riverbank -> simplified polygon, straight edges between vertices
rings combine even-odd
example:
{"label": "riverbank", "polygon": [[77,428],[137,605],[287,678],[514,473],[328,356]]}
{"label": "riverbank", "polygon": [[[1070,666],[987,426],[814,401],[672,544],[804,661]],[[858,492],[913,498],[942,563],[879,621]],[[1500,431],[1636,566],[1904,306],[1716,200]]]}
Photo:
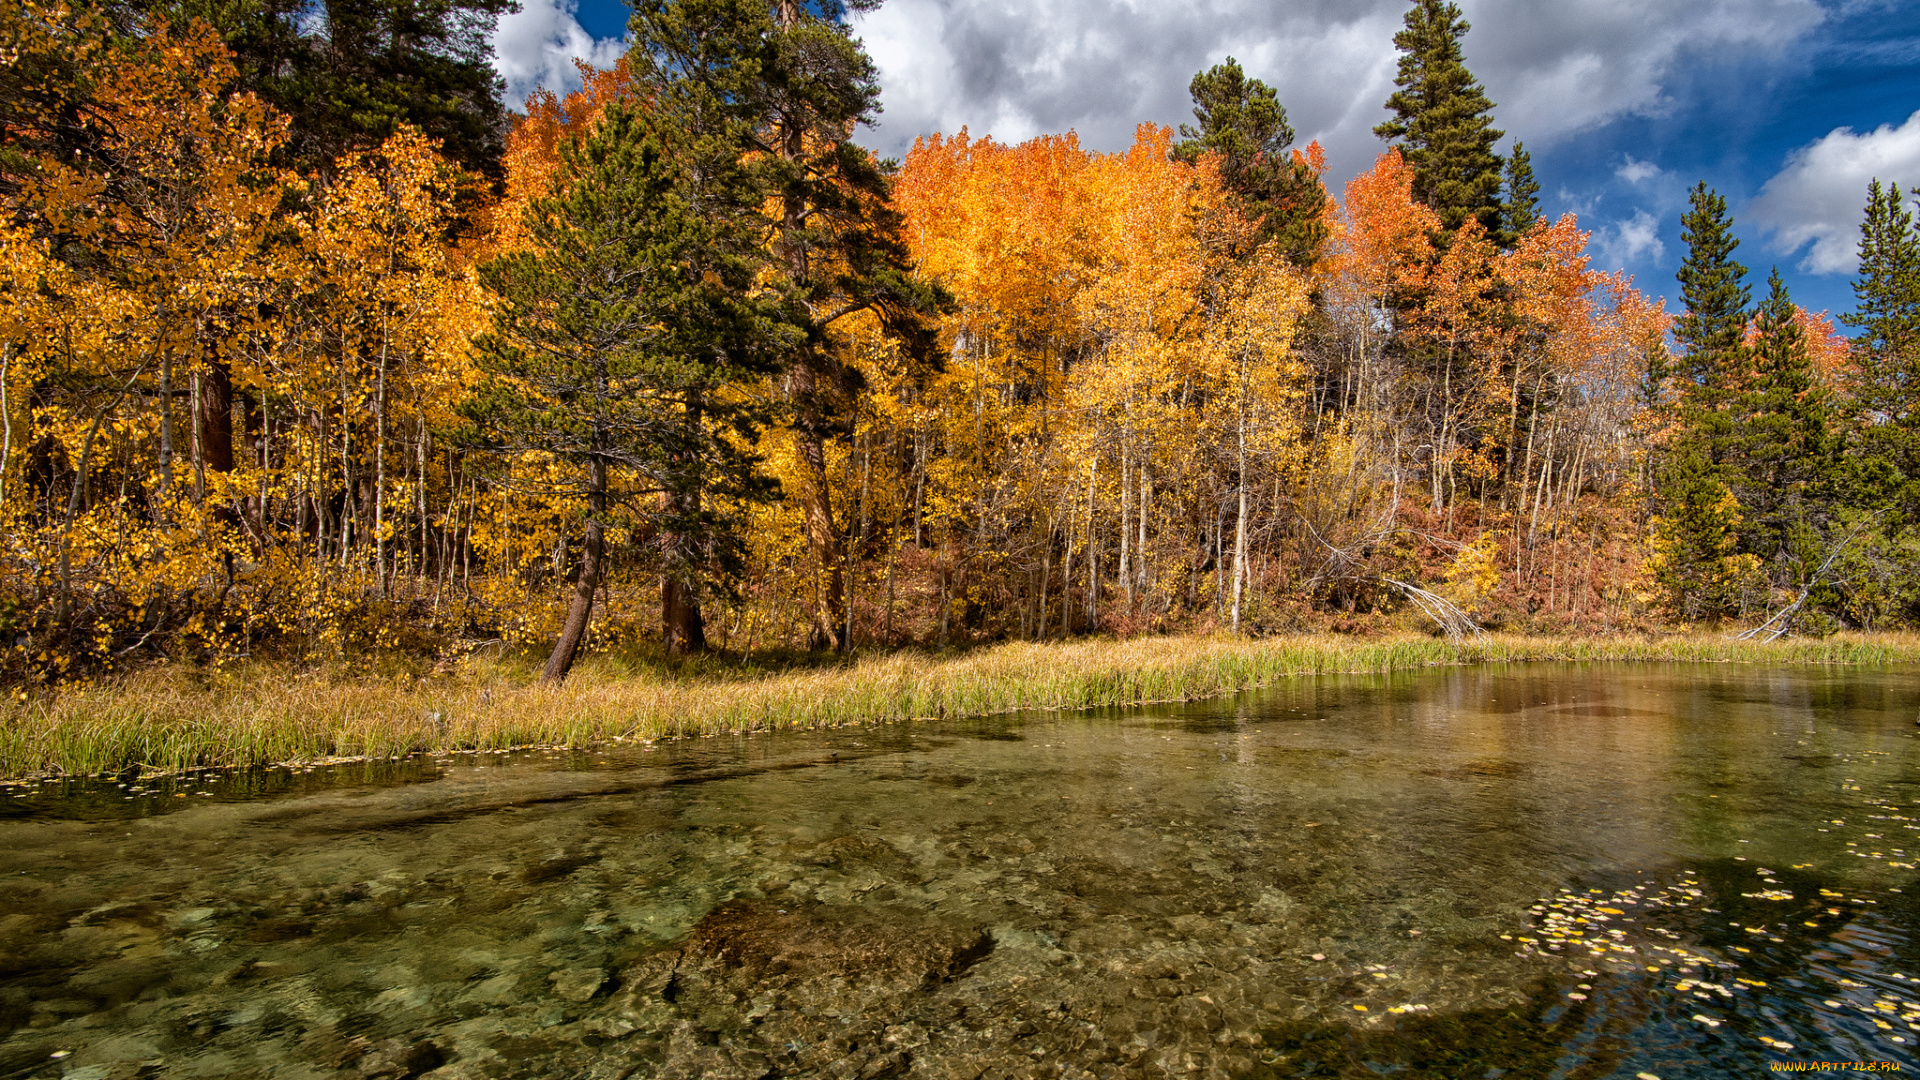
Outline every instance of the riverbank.
{"label": "riverbank", "polygon": [[1498,635],[1458,644],[1422,636],[1391,639],[1178,637],[999,645],[945,658],[911,651],[864,658],[830,667],[769,673],[714,665],[678,674],[589,659],[562,687],[532,684],[529,665],[473,658],[431,674],[354,675],[348,669],[255,664],[213,671],[158,667],[83,689],[11,702],[0,708],[0,777],[258,765],[535,746],[582,746],[596,743],[989,715],[1029,709],[1070,709],[1216,697],[1296,675],[1384,672],[1434,666],[1546,660],[1888,665],[1920,662],[1920,634],[1879,634],[1761,644],[1716,636],[1555,638]]}

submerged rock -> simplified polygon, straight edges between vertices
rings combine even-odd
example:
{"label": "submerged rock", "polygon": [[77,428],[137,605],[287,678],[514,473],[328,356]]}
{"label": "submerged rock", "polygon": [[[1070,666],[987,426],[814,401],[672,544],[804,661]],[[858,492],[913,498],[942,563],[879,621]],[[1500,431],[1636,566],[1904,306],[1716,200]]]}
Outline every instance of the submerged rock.
{"label": "submerged rock", "polygon": [[410,1042],[399,1039],[389,1039],[370,1048],[357,1062],[358,1073],[369,1080],[410,1080],[442,1065],[445,1060],[444,1052],[432,1042],[424,1040]]}
{"label": "submerged rock", "polygon": [[993,937],[977,925],[899,905],[797,907],[766,900],[734,900],[717,907],[695,926],[684,949],[688,957],[738,968],[753,981],[783,975],[801,979],[831,975],[853,982],[876,981],[932,984],[953,977],[992,951]]}
{"label": "submerged rock", "polygon": [[554,984],[556,994],[563,1000],[575,1003],[585,1003],[597,994],[606,981],[606,974],[602,969],[595,967],[584,967],[555,972],[550,978]]}

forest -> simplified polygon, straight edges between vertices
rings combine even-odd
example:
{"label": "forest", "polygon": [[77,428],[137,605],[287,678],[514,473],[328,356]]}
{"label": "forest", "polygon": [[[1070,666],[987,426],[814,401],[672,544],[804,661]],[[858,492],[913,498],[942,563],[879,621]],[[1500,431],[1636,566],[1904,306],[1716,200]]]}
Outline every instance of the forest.
{"label": "forest", "polygon": [[53,687],[160,660],[217,663],[255,654],[321,660],[389,649],[434,655],[486,640],[537,651],[552,682],[592,651],[841,651],[1164,633],[1617,633],[1701,628],[1815,636],[1920,623],[1920,236],[1899,177],[1866,191],[1854,312],[1814,314],[1740,263],[1726,199],[1701,184],[1692,192],[1676,294],[1593,269],[1578,220],[1544,218],[1525,147],[1506,139],[1465,59],[1468,24],[1447,0],[1411,4],[1376,164],[1333,192],[1320,145],[1298,146],[1278,95],[1230,59],[1193,77],[1193,124],[1143,125],[1125,152],[1090,152],[1069,132],[1010,145],[964,131],[925,135],[896,163],[855,144],[883,91],[839,0],[635,0],[626,58],[509,113],[487,60],[485,31],[505,0],[330,0],[319,23],[292,0],[0,0],[0,680]]}

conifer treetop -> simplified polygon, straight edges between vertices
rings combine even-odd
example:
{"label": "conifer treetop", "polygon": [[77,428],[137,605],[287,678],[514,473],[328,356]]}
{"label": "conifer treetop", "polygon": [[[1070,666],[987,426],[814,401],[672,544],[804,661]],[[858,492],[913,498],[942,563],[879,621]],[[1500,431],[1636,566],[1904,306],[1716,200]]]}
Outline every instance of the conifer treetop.
{"label": "conifer treetop", "polygon": [[1734,372],[1747,325],[1751,288],[1744,283],[1747,269],[1732,257],[1740,242],[1733,234],[1725,198],[1699,182],[1690,194],[1690,208],[1682,223],[1687,255],[1677,275],[1685,310],[1675,322],[1674,335],[1686,354],[1679,370],[1711,394],[1727,389]]}
{"label": "conifer treetop", "polygon": [[1258,225],[1253,245],[1273,240],[1294,264],[1307,267],[1316,259],[1327,234],[1322,219],[1327,199],[1316,170],[1302,155],[1287,153],[1295,137],[1275,90],[1256,78],[1249,78],[1231,55],[1220,64],[1195,75],[1189,86],[1197,126],[1182,124],[1178,130],[1182,138],[1170,151],[1173,159],[1192,163],[1207,154],[1220,154],[1219,172],[1244,213]]}
{"label": "conifer treetop", "polygon": [[1189,88],[1194,104],[1193,113],[1199,126],[1180,124],[1181,141],[1173,151],[1177,159],[1192,160],[1209,151],[1223,154],[1223,175],[1233,175],[1265,157],[1279,157],[1295,139],[1284,108],[1278,101],[1276,91],[1259,79],[1250,79],[1231,55],[1221,63],[1192,77]]}
{"label": "conifer treetop", "polygon": [[1402,54],[1395,83],[1398,88],[1385,104],[1395,117],[1375,127],[1375,134],[1396,144],[1415,169],[1414,196],[1440,213],[1444,235],[1449,237],[1467,217],[1475,217],[1485,229],[1498,235],[1502,225],[1502,161],[1492,148],[1505,133],[1492,127],[1494,104],[1465,64],[1461,40],[1471,27],[1450,0],[1415,0],[1394,43]]}
{"label": "conifer treetop", "polygon": [[1506,165],[1505,198],[1502,208],[1502,245],[1509,248],[1541,218],[1538,197],[1540,186],[1532,170],[1530,156],[1521,142],[1515,140]]}
{"label": "conifer treetop", "polygon": [[1876,382],[1887,382],[1898,370],[1920,364],[1920,264],[1920,231],[1916,231],[1914,214],[1897,183],[1884,186],[1876,176],[1870,184],[1859,246],[1859,271],[1854,283],[1856,311],[1840,316],[1843,322],[1862,331],[1857,341],[1868,364],[1875,369]]}

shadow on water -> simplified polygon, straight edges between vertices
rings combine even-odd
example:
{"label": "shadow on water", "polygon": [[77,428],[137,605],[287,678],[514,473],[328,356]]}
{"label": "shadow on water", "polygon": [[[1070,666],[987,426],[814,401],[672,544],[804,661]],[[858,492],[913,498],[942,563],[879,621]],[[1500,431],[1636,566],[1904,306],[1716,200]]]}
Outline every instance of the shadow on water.
{"label": "shadow on water", "polygon": [[389,1080],[545,1077],[1653,1077],[1694,1080],[1760,1073],[1778,1061],[1880,1061],[1920,1067],[1920,965],[1913,954],[1920,838],[1915,673],[1600,665],[1510,667],[1307,679],[1225,701],[1059,715],[290,770],[75,779],[12,789],[0,817],[0,1078],[289,1077],[335,1072]]}

